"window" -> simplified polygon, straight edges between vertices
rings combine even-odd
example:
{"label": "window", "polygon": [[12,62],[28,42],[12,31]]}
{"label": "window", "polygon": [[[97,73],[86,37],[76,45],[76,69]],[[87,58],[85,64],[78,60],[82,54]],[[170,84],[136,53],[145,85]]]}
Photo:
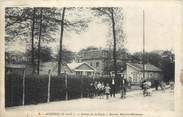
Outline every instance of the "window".
{"label": "window", "polygon": [[76,75],[78,76],[82,75],[82,71],[76,71]]}
{"label": "window", "polygon": [[133,81],[136,82],[137,82],[137,73],[135,72],[133,72]]}
{"label": "window", "polygon": [[92,62],[90,62],[90,66],[92,66]]}
{"label": "window", "polygon": [[96,67],[99,67],[99,62],[96,62]]}

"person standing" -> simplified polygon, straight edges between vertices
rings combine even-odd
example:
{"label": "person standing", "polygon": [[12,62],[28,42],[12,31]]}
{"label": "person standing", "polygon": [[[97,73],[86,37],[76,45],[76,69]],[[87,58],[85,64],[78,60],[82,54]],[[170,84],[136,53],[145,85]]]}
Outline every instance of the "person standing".
{"label": "person standing", "polygon": [[172,81],[170,81],[169,85],[170,83],[170,89],[173,90],[174,88],[174,82]]}
{"label": "person standing", "polygon": [[145,79],[142,83],[142,88],[144,97],[145,96],[147,96],[147,91],[148,85],[146,80]]}
{"label": "person standing", "polygon": [[164,81],[161,81],[161,88],[162,92],[165,92],[166,85]]}
{"label": "person standing", "polygon": [[108,99],[109,98],[110,90],[111,89],[108,83],[107,84],[105,87],[105,89],[106,99]]}
{"label": "person standing", "polygon": [[102,83],[101,85],[100,80],[97,85],[97,94],[99,97],[100,99],[101,97],[101,89]]}
{"label": "person standing", "polygon": [[95,88],[93,83],[90,83],[89,90],[89,97],[92,98],[94,97],[94,94]]}
{"label": "person standing", "polygon": [[105,86],[103,81],[101,84],[101,94],[103,100],[103,96],[105,93]]}
{"label": "person standing", "polygon": [[158,90],[158,86],[159,84],[158,80],[156,80],[154,81],[155,87],[155,89]]}
{"label": "person standing", "polygon": [[127,81],[124,79],[122,79],[121,88],[121,97],[122,99],[126,98],[126,93]]}
{"label": "person standing", "polygon": [[113,77],[111,85],[111,93],[110,91],[111,97],[115,97],[115,82]]}

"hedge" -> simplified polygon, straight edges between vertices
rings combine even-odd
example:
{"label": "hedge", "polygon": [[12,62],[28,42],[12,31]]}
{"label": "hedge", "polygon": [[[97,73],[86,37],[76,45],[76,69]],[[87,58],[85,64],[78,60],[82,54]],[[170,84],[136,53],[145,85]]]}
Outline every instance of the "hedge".
{"label": "hedge", "polygon": [[[51,78],[50,93],[50,101],[52,101],[65,100],[66,94],[66,90],[68,93],[68,99],[74,99],[84,97],[88,97],[88,95],[89,83],[97,81],[104,82],[104,84],[111,83],[111,78],[102,78],[104,77],[94,79],[89,77],[83,76],[77,77],[79,76],[67,76],[67,89],[66,87],[65,80],[66,80],[64,76],[59,76],[61,77],[56,76],[52,76]],[[25,105],[32,104],[43,103],[47,102],[48,86],[48,75],[40,76],[35,76],[30,75],[25,77]],[[16,74],[9,74],[5,76],[5,105],[6,107],[13,106],[22,105],[22,100],[23,86],[22,81],[23,83],[23,76]],[[117,79],[116,82],[116,91],[119,91],[120,85],[119,79]]]}

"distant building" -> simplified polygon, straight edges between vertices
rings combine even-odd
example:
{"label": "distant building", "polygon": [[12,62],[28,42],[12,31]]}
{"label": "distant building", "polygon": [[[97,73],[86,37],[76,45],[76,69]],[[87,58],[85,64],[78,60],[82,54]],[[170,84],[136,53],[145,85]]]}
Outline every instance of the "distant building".
{"label": "distant building", "polygon": [[[126,69],[123,73],[124,77],[129,81],[132,83],[137,84],[139,84],[143,79],[144,81],[143,76],[143,64],[135,63],[127,63],[126,65]],[[158,79],[162,78],[162,72],[161,74],[162,70],[161,69],[151,64],[145,64],[144,67],[145,79]]]}
{"label": "distant building", "polygon": [[[79,56],[76,57],[78,58],[77,62],[85,62],[96,69],[96,75],[100,76],[101,75],[106,75],[106,71],[105,71],[107,67],[109,68],[112,63],[112,59],[111,52],[113,51],[109,52],[109,50],[99,49],[95,49],[93,50],[89,50],[83,53]],[[122,63],[121,57],[117,57],[117,64],[121,64],[121,61]]]}
{"label": "distant building", "polygon": [[[95,70],[96,72],[95,68],[94,68],[86,63],[82,62],[83,63],[79,63],[74,62],[67,64],[65,63],[61,65],[61,74],[75,75],[78,76],[84,75],[85,76],[94,76],[95,74]],[[52,75],[56,76],[58,73],[58,63],[56,62],[43,62],[45,63],[41,63],[40,68],[40,75],[47,75],[49,70],[50,70]]]}
{"label": "distant building", "polygon": [[13,52],[5,52],[5,60],[6,64],[20,64],[29,62],[31,59],[30,57],[27,57],[26,58],[25,53],[19,52],[15,52],[11,51]]}
{"label": "distant building", "polygon": [[26,68],[26,66],[25,65],[15,64],[6,64],[5,67],[5,72],[6,76],[8,74],[16,74],[23,75],[23,73]]}
{"label": "distant building", "polygon": [[88,51],[84,53],[81,53],[83,54],[79,57],[78,58],[78,62],[84,62],[88,64],[96,69],[96,74],[100,75],[101,74],[103,73],[105,64],[105,59],[106,61],[108,54],[107,56],[108,52],[104,50],[91,50],[89,51]]}
{"label": "distant building", "polygon": [[71,69],[74,74],[74,75],[79,76],[83,76],[81,75],[93,77],[94,76],[96,72],[95,68],[84,62],[79,63],[73,62],[74,63],[67,64],[70,69]]}

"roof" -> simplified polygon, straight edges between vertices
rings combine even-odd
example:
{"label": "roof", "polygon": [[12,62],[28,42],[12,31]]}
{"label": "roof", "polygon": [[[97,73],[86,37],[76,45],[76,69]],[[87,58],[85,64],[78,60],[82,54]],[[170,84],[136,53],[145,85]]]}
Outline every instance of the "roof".
{"label": "roof", "polygon": [[25,65],[17,64],[9,64],[5,65],[6,68],[10,68],[19,69],[25,69],[26,66]]}
{"label": "roof", "polygon": [[73,62],[68,64],[67,64],[70,69],[76,69],[74,68],[78,67],[84,63],[79,63]]}
{"label": "roof", "polygon": [[[144,67],[145,71],[159,72],[163,71],[159,68],[153,65],[148,63],[149,64],[145,64]],[[128,63],[126,64],[140,71],[143,71],[143,64],[135,63]]]}
{"label": "roof", "polygon": [[[93,70],[94,70],[96,69],[85,62],[75,63],[77,62],[73,62],[68,64],[67,64],[70,69],[75,70],[73,69],[78,69],[80,66],[84,64]],[[83,71],[84,71],[84,70],[83,69]]]}
{"label": "roof", "polygon": [[[57,74],[58,68],[58,62],[54,61],[50,62],[47,62],[41,63],[40,68],[40,74],[47,74],[50,69],[52,72],[56,72]],[[62,64],[61,71],[62,72],[66,70],[67,69],[71,72],[72,72],[67,65],[68,64]]]}

